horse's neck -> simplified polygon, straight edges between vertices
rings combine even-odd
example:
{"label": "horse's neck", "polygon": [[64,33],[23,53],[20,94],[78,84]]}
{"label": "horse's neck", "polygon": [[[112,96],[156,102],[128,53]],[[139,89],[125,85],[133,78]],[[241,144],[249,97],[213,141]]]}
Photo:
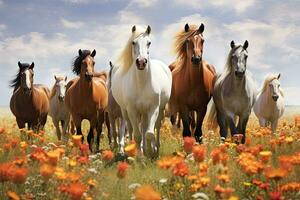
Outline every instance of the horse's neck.
{"label": "horse's neck", "polygon": [[194,85],[194,84],[199,85],[200,82],[203,81],[203,61],[201,61],[198,67],[194,67],[189,58],[186,58],[185,65],[186,69],[187,67],[187,71],[186,75],[191,84]]}
{"label": "horse's neck", "polygon": [[133,71],[137,86],[137,87],[142,89],[145,85],[151,81],[151,62],[149,58],[148,66],[143,70],[138,70],[135,66],[131,66]]}
{"label": "horse's neck", "polygon": [[80,93],[84,95],[85,94],[92,94],[92,80],[90,81],[86,81],[84,76],[81,76],[78,81],[79,86],[80,90]]}
{"label": "horse's neck", "polygon": [[268,107],[272,107],[270,106],[274,107],[276,104],[276,102],[272,99],[270,90],[269,89],[268,87],[262,94],[263,102],[264,105]]}
{"label": "horse's neck", "polygon": [[244,75],[243,79],[240,80],[236,78],[234,72],[230,72],[229,77],[230,75],[231,85],[231,90],[238,92],[239,91],[244,91],[246,89],[246,85],[247,79],[246,75]]}

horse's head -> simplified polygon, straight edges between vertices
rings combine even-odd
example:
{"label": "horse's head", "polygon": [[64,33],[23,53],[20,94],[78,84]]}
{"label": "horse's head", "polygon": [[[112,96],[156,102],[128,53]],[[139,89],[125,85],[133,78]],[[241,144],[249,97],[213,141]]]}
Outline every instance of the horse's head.
{"label": "horse's head", "polygon": [[20,69],[20,85],[22,89],[23,89],[26,94],[30,94],[32,89],[33,83],[34,70],[33,72],[34,65],[34,62],[33,62],[29,65],[30,64],[18,62],[18,65]]}
{"label": "horse's head", "polygon": [[65,97],[67,82],[66,83],[67,79],[67,76],[57,76],[55,75],[54,77],[56,82],[55,85],[56,92],[58,92],[58,97],[59,101],[63,102]]}
{"label": "horse's head", "polygon": [[91,54],[90,51],[87,50],[83,50],[83,52],[80,48],[78,52],[79,54],[80,59],[81,57],[80,70],[80,74],[83,78],[83,75],[87,81],[91,81],[93,77],[94,71],[94,67],[95,63],[94,58],[96,54],[96,50],[94,49]]}
{"label": "horse's head", "polygon": [[[146,30],[143,34],[140,35],[132,41],[132,52],[133,60],[135,60],[135,63],[138,70],[144,70],[146,67],[149,61],[149,48],[151,44],[151,41],[149,36],[151,32],[151,28],[149,25]],[[134,26],[133,25],[132,30],[133,35],[136,30],[136,26]]]}
{"label": "horse's head", "polygon": [[235,74],[235,76],[239,79],[243,79],[244,75],[245,75],[247,62],[248,52],[247,50],[248,46],[248,41],[246,40],[243,45],[238,45],[238,46],[233,42],[235,41],[231,41],[232,54],[231,55],[231,66],[233,67]]}
{"label": "horse's head", "polygon": [[[190,58],[193,65],[195,66],[199,66],[199,65],[202,60],[203,51],[204,41],[202,33],[203,33],[204,29],[204,25],[202,23],[197,30],[191,35],[187,38],[186,43],[186,48],[188,57]],[[186,24],[184,28],[187,33],[190,31],[190,28],[188,24]]]}
{"label": "horse's head", "polygon": [[280,93],[280,84],[279,77],[280,79],[280,74],[276,77],[278,78],[274,78],[269,84],[269,88],[272,96],[272,99],[276,102],[278,100]]}

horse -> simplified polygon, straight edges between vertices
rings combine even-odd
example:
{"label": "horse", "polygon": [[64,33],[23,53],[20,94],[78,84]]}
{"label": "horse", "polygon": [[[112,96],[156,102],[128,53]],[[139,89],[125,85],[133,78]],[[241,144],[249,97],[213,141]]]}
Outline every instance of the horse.
{"label": "horse", "polygon": [[[58,140],[61,140],[61,131],[63,136],[63,141],[66,142],[68,141],[67,129],[68,129],[70,121],[70,113],[68,109],[65,104],[65,97],[67,81],[67,76],[56,76],[55,74],[54,79],[55,79],[55,83],[53,87],[52,88],[50,96],[50,107],[49,114],[52,118],[53,123],[56,129],[56,132]],[[62,132],[59,124],[60,122],[61,124],[62,128]]]}
{"label": "horse", "polygon": [[107,76],[105,72],[97,73],[94,69],[95,62],[94,58],[96,54],[96,50],[91,51],[87,50],[83,50],[79,49],[78,54],[74,59],[72,72],[80,76],[70,81],[67,85],[67,89],[65,98],[65,102],[67,107],[71,114],[72,119],[76,127],[76,131],[78,135],[82,135],[81,124],[82,120],[87,119],[90,123],[90,129],[87,138],[90,150],[93,151],[92,147],[94,136],[94,130],[95,128],[97,133],[96,142],[96,151],[99,151],[100,135],[102,131],[102,125],[104,121],[104,111],[107,105],[108,101],[108,91],[106,85],[106,80]]}
{"label": "horse", "polygon": [[[163,62],[156,60],[150,58],[150,52],[151,38],[150,40],[151,27],[144,28],[139,26],[133,26],[131,30],[132,33],[118,61],[119,65],[112,73],[112,94],[116,101],[120,106],[122,115],[126,120],[129,127],[132,126],[135,140],[137,144],[138,149],[141,150],[141,141],[143,141],[143,151],[146,156],[152,158],[159,155],[160,141],[160,129],[162,120],[164,117],[164,110],[170,96],[172,80],[171,72],[167,66]],[[155,137],[155,128],[157,132],[157,137]]]}
{"label": "horse", "polygon": [[168,67],[172,70],[172,78],[173,76],[172,90],[169,105],[170,111],[174,116],[178,111],[183,123],[183,137],[191,137],[190,123],[190,119],[189,115],[195,111],[197,115],[196,126],[194,133],[195,140],[200,143],[202,140],[202,126],[203,120],[206,114],[207,105],[212,96],[213,86],[213,80],[216,73],[214,66],[202,59],[203,55],[204,38],[203,37],[204,27],[203,23],[199,26],[186,24],[183,30],[176,35],[175,42],[175,51],[177,55],[177,60]]}
{"label": "horse", "polygon": [[258,95],[256,99],[256,101],[253,108],[255,114],[259,120],[259,123],[261,127],[265,127],[271,124],[271,128],[273,133],[275,133],[277,128],[278,120],[283,114],[285,109],[284,98],[283,90],[281,89],[280,84],[279,77],[280,79],[280,74],[276,75],[268,75],[265,80],[262,89]]}
{"label": "horse", "polygon": [[[117,140],[117,129],[116,131],[117,124],[117,120],[120,119],[121,120],[121,124],[119,128],[119,137],[120,153],[124,153],[125,139],[125,130],[126,122],[124,118],[123,119],[121,109],[120,107],[116,101],[113,96],[111,87],[112,83],[111,82],[112,76],[112,72],[114,69],[112,62],[109,62],[110,66],[109,74],[107,84],[109,92],[108,99],[108,104],[106,110],[107,111],[110,124],[109,125],[111,129],[111,134],[109,134],[109,143],[111,147],[116,147],[118,143]],[[132,131],[133,130],[129,131],[130,135],[130,140],[132,140]],[[112,144],[112,135],[114,140],[114,144]]]}
{"label": "horse", "polygon": [[[231,135],[234,136],[237,134],[242,134],[243,136],[241,140],[243,144],[245,141],[245,133],[247,124],[251,110],[254,104],[257,93],[255,84],[251,76],[246,69],[247,65],[248,51],[247,52],[248,45],[248,41],[246,40],[243,45],[236,45],[232,40],[230,44],[231,49],[227,57],[227,60],[224,68],[224,72],[216,77],[213,93],[213,100],[214,102],[208,118],[208,123],[211,123],[211,127],[216,127],[216,121],[220,128],[221,142],[224,142],[227,136],[228,126],[229,126],[231,131]],[[236,128],[236,122],[238,116],[238,123]]]}
{"label": "horse", "polygon": [[11,111],[16,118],[17,124],[20,130],[21,129],[25,128],[27,123],[27,128],[35,131],[42,130],[47,121],[47,117],[49,109],[49,99],[50,93],[49,89],[45,86],[38,84],[33,84],[34,78],[34,61],[30,64],[26,63],[22,63],[18,61],[19,71],[16,76],[11,82],[10,87],[14,88],[12,96],[10,100],[10,107]]}

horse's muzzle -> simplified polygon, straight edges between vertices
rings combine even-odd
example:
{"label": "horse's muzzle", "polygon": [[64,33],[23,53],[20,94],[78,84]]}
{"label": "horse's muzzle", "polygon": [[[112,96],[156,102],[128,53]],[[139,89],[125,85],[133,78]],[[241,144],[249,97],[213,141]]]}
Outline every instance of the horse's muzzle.
{"label": "horse's muzzle", "polygon": [[196,66],[194,67],[199,66],[200,62],[202,61],[202,57],[200,56],[192,56],[191,61],[193,64],[193,66]]}
{"label": "horse's muzzle", "polygon": [[147,62],[147,59],[143,58],[145,59],[136,59],[136,65],[138,70],[144,70],[146,66]]}
{"label": "horse's muzzle", "polygon": [[272,95],[272,99],[276,102],[278,100],[279,96],[277,95]]}
{"label": "horse's muzzle", "polygon": [[87,81],[91,81],[93,77],[93,74],[91,74],[87,72],[86,74],[85,72],[85,77]]}
{"label": "horse's muzzle", "polygon": [[22,88],[24,89],[24,93],[28,95],[31,93],[31,88]]}
{"label": "horse's muzzle", "polygon": [[235,76],[240,79],[242,79],[244,76],[245,75],[245,71],[235,71]]}
{"label": "horse's muzzle", "polygon": [[58,98],[60,102],[63,102],[64,101],[64,97],[63,96],[59,96]]}

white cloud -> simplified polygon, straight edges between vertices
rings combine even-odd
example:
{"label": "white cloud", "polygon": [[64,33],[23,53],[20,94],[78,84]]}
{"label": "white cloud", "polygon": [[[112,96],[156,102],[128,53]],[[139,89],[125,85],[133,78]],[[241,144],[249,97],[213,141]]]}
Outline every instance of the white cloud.
{"label": "white cloud", "polygon": [[205,1],[205,2],[201,0],[175,0],[175,4],[176,3],[180,5],[191,6],[198,9],[207,9],[212,7],[216,8],[229,9],[233,9],[236,13],[240,14],[244,12],[249,8],[255,5],[256,0],[242,0],[244,1],[236,0],[221,0]]}
{"label": "white cloud", "polygon": [[287,88],[282,88],[284,89],[285,99],[285,104],[288,105],[299,105],[300,103],[300,87],[285,87]]}
{"label": "white cloud", "polygon": [[84,24],[83,22],[79,21],[70,21],[63,18],[60,20],[62,24],[65,28],[73,29],[77,29],[81,28]]}
{"label": "white cloud", "polygon": [[[2,36],[4,31],[7,29],[6,25],[4,24],[0,24],[0,36]],[[1,7],[1,3],[0,5]]]}
{"label": "white cloud", "polygon": [[143,8],[148,8],[153,6],[159,1],[157,0],[131,0],[129,4],[129,6],[134,6],[136,5]]}

